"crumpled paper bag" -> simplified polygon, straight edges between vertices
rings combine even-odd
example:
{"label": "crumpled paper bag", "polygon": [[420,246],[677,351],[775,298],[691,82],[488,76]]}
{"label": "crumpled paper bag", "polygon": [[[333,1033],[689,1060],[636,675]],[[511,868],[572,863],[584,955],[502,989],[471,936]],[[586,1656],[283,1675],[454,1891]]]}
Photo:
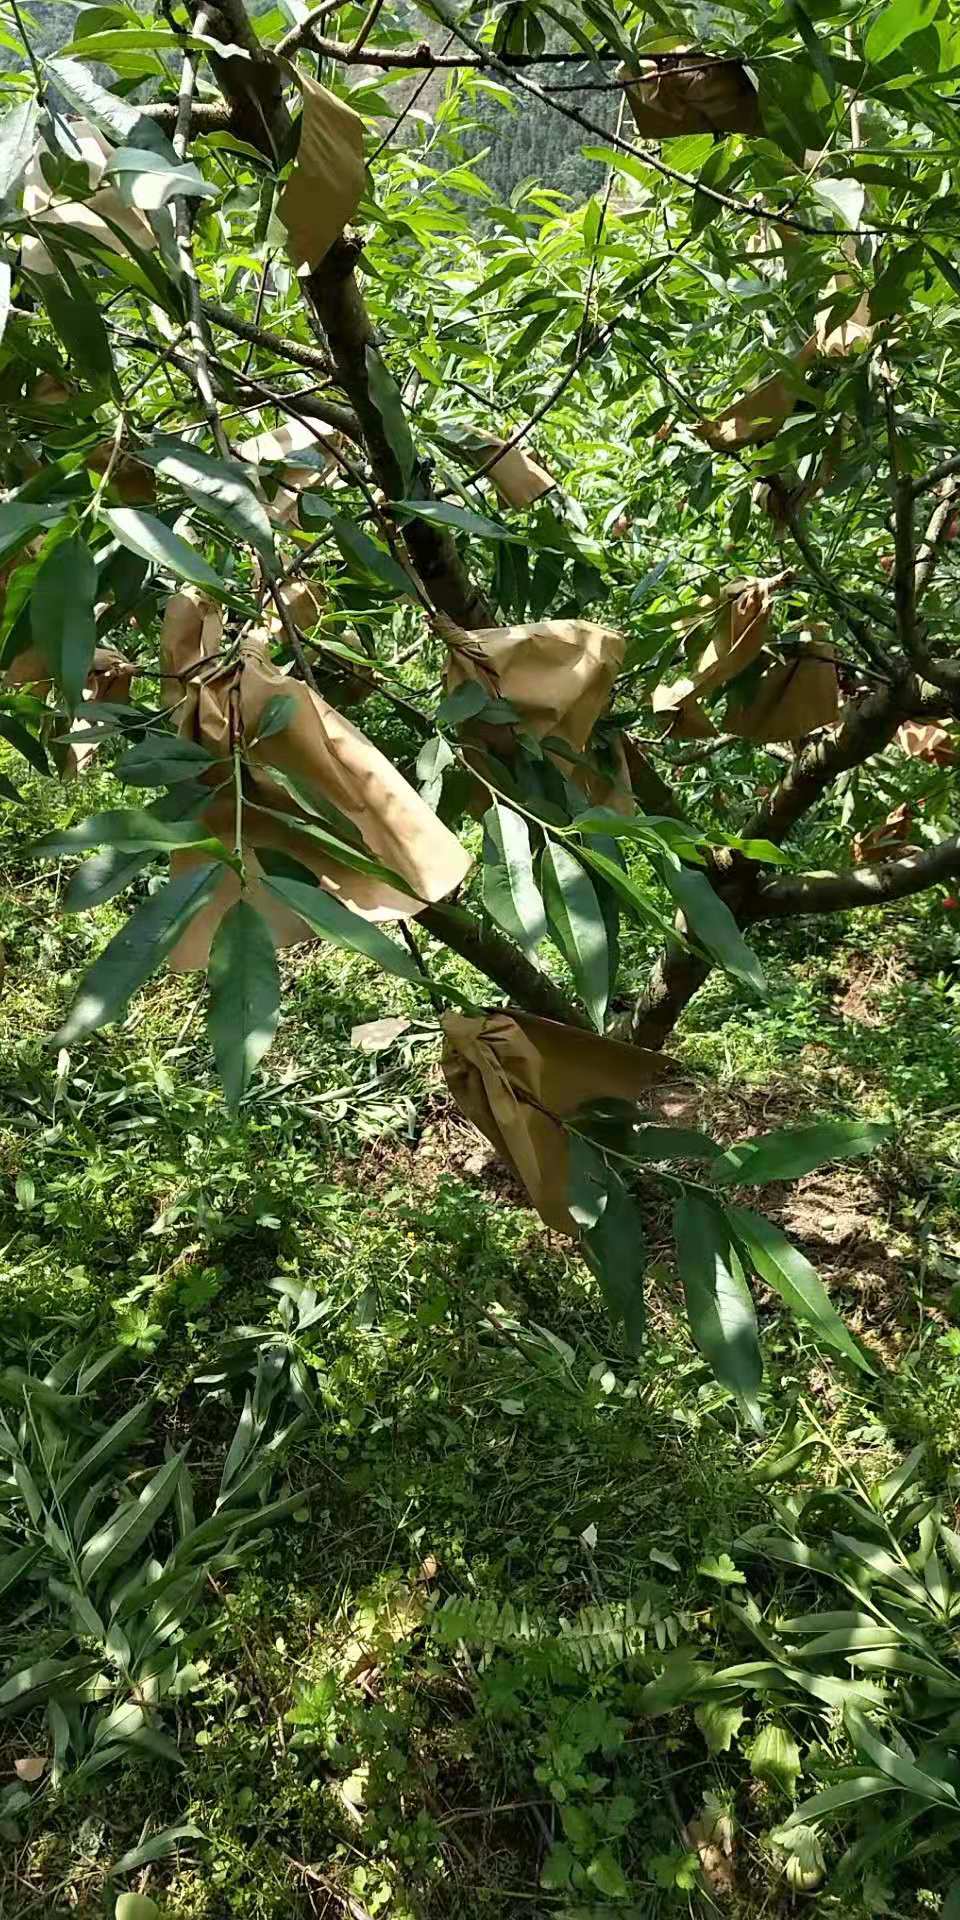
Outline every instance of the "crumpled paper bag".
{"label": "crumpled paper bag", "polygon": [[618,79],[632,81],[625,89],[637,130],[641,137],[656,140],[707,132],[755,134],[762,131],[757,91],[742,61],[712,57],[695,48],[685,48],[653,61],[639,61],[635,77],[625,63],[618,69]]}
{"label": "crumpled paper bag", "polygon": [[[166,673],[165,696],[176,717],[178,734],[205,746],[225,762],[215,777],[227,776],[234,737],[244,738],[251,770],[245,775],[244,858],[250,881],[246,896],[270,923],[279,947],[315,937],[313,930],[264,889],[255,849],[268,848],[289,854],[311,871],[326,890],[367,920],[384,921],[410,918],[460,885],[471,868],[472,859],[387,758],[356,727],[304,683],[288,677],[272,662],[267,632],[251,634],[234,662],[219,661],[224,632],[219,610],[196,589],[186,589],[168,602],[161,639],[161,663]],[[346,868],[297,826],[311,817],[270,774],[271,766],[315,792],[361,832],[365,851],[409,884],[409,894],[376,877]],[[192,921],[169,959],[176,970],[205,967],[214,930],[240,893],[239,875],[226,868],[211,900]],[[214,795],[202,815],[211,832],[232,845],[234,829],[234,794],[230,785]],[[278,694],[290,698],[294,708],[284,728],[256,743],[258,727],[266,705]],[[197,862],[193,854],[174,855],[174,871]]]}
{"label": "crumpled paper bag", "polygon": [[[719,415],[701,422],[694,431],[715,451],[731,451],[752,445],[759,445],[775,438],[800,403],[802,396],[782,374],[776,374],[742,396]],[[817,359],[819,350],[816,335],[811,335],[797,353],[790,357],[798,374],[804,374]]]}
{"label": "crumpled paper bag", "polygon": [[[41,171],[40,154],[51,151],[44,140],[38,140],[24,175],[24,213],[41,226],[72,226],[112,251],[123,252],[123,243],[101,217],[106,215],[140,248],[152,252],[159,243],[145,214],[138,209],[125,206],[116,187],[99,185],[114,150],[91,123],[79,117],[68,122],[69,131],[79,149],[79,156],[86,165],[92,193],[88,201],[56,200]],[[38,274],[55,272],[54,262],[41,240],[31,235],[22,236],[21,256],[23,267]],[[72,253],[70,257],[77,266],[87,264],[85,257]]]}
{"label": "crumpled paper bag", "polygon": [[[695,431],[714,451],[733,451],[746,446],[763,444],[776,436],[804,398],[783,375],[776,374],[742,396],[719,416],[701,422]],[[869,294],[865,293],[852,314],[845,320],[831,324],[831,313],[837,295],[853,284],[850,274],[839,274],[829,281],[811,334],[791,360],[798,375],[805,375],[819,360],[843,358],[852,353],[864,351],[872,342],[874,330],[870,320]]]}
{"label": "crumpled paper bag", "polygon": [[345,103],[316,80],[298,70],[296,77],[304,98],[300,142],[293,169],[277,201],[276,213],[288,236],[288,248],[295,269],[312,271],[319,265],[356,210],[365,185],[362,119]]}
{"label": "crumpled paper bag", "polygon": [[578,1232],[567,1205],[569,1159],[567,1131],[558,1123],[588,1101],[609,1097],[636,1100],[650,1086],[670,1076],[674,1066],[669,1057],[524,1013],[495,1011],[475,1016],[447,1013],[441,1020],[444,1037],[441,1066],[450,1093],[463,1114],[480,1130],[525,1187],[531,1202],[549,1227],[574,1236]]}

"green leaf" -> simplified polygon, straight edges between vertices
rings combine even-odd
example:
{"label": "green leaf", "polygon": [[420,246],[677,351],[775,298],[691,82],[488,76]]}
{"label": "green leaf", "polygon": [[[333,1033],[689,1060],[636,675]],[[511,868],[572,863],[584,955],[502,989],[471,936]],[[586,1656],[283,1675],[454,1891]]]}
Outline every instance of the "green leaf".
{"label": "green leaf", "polygon": [[241,463],[213,457],[184,441],[164,440],[156,446],[138,450],[138,458],[179,487],[196,504],[205,509],[243,542],[252,546],[270,562],[274,557],[273,534],[265,508],[254,492]]}
{"label": "green leaf", "polygon": [[31,502],[11,501],[0,503],[0,563],[28,543],[31,537],[42,527],[60,519],[63,507]]}
{"label": "green leaf", "polygon": [[40,774],[46,776],[50,773],[50,766],[42,743],[14,716],[0,712],[0,739],[4,740],[27,761]]}
{"label": "green leaf", "polygon": [[301,917],[322,937],[341,947],[357,952],[375,961],[385,970],[423,988],[424,978],[409,952],[388,938],[375,923],[364,920],[319,886],[311,886],[298,881],[277,877],[264,880],[268,890]]}
{"label": "green leaf", "polygon": [[446,501],[426,500],[402,500],[392,503],[392,512],[408,518],[418,518],[457,529],[478,538],[499,540],[514,544],[526,544],[525,536],[517,534],[508,527],[473,510]]}
{"label": "green leaf", "polygon": [[33,150],[36,124],[39,111],[39,102],[34,94],[15,106],[0,119],[0,203],[11,196],[18,185]]}
{"label": "green leaf", "polygon": [[857,1345],[833,1306],[820,1278],[808,1260],[771,1221],[747,1209],[728,1207],[725,1211],[731,1228],[744,1254],[760,1278],[778,1294],[797,1316],[809,1324],[826,1343],[864,1372],[873,1376],[875,1369]]}
{"label": "green leaf", "polygon": [[687,1189],[676,1201],[673,1220],[679,1266],[691,1329],[697,1345],[718,1379],[735,1394],[758,1433],[764,1431],[758,1396],[762,1370],[755,1309],[723,1210],[706,1197]]}
{"label": "green leaf", "polygon": [[695,1709],[694,1719],[704,1736],[710,1755],[731,1751],[732,1743],[745,1719],[745,1712],[737,1704],[727,1705],[719,1701],[708,1701]]}
{"label": "green leaf", "polygon": [[221,869],[214,863],[188,869],[143,901],[86,974],[78,995],[57,1038],[60,1044],[70,1044],[118,1018],[132,996],[168,955],[196,913],[206,904],[219,880]]}
{"label": "green leaf", "polygon": [[623,1323],[629,1352],[636,1354],[643,1346],[646,1318],[643,1288],[646,1266],[646,1246],[642,1220],[638,1208],[618,1175],[608,1168],[606,1198],[595,1224],[581,1233],[580,1244],[583,1255],[595,1276],[614,1324]]}
{"label": "green leaf", "polygon": [[608,1845],[603,1845],[586,1867],[586,1875],[591,1884],[602,1894],[614,1899],[626,1899],[631,1889],[612,1850]]}
{"label": "green leaf", "polygon": [[172,733],[160,732],[148,736],[129,750],[116,766],[117,777],[126,784],[137,786],[167,786],[190,779],[219,764],[225,768],[227,763],[219,762],[200,744]]}
{"label": "green leaf", "polygon": [[750,1770],[754,1778],[779,1788],[792,1799],[801,1770],[801,1760],[798,1746],[790,1733],[776,1725],[768,1724],[757,1735],[749,1747]]}
{"label": "green leaf", "polygon": [[639,882],[607,855],[593,848],[580,847],[580,857],[609,883],[610,888],[635,920],[654,925],[665,938],[672,938],[672,928],[650,894],[644,891]]}
{"label": "green leaf", "polygon": [[208,973],[209,997],[207,1028],[228,1108],[235,1113],[256,1066],[273,1042],[279,1013],[280,991],[279,969],[273,937],[266,920],[241,897],[224,917],[211,945]]}
{"label": "green leaf", "polygon": [[257,742],[274,736],[287,728],[296,710],[296,701],[293,695],[285,694],[278,694],[271,697],[266,703],[261,713],[254,737],[249,744],[253,746]]}
{"label": "green leaf", "polygon": [[758,993],[762,994],[766,991],[763,972],[756,955],[746,943],[730,909],[714,890],[705,874],[691,868],[664,863],[660,870],[663,880],[684,916],[691,933],[724,970]]}
{"label": "green leaf", "polygon": [[145,211],[154,211],[177,198],[217,199],[217,187],[205,180],[193,163],[172,163],[157,152],[132,146],[119,148],[112,155],[104,177],[117,179],[123,204]]}
{"label": "green leaf", "polygon": [[792,1840],[794,1829],[822,1820],[826,1816],[845,1810],[879,1794],[894,1790],[894,1781],[882,1776],[860,1774],[850,1779],[830,1787],[815,1795],[794,1809],[782,1826],[771,1833],[771,1839],[778,1844]]}
{"label": "green leaf", "polygon": [[444,772],[456,764],[454,754],[447,740],[442,735],[438,734],[425,742],[418,755],[416,763],[416,773],[421,797],[435,813],[441,800]]}
{"label": "green leaf", "polygon": [[[358,847],[324,825],[312,821],[296,820],[295,833],[316,842],[340,864],[352,871],[362,873],[382,881],[407,897],[412,903],[417,897],[411,893],[409,882],[367,853],[362,847]],[[289,832],[292,824],[289,813],[247,802],[248,811],[282,823]],[[270,765],[269,778],[275,778],[276,769]]]}
{"label": "green leaf", "polygon": [[25,1578],[39,1559],[43,1550],[42,1546],[29,1545],[18,1548],[0,1559],[0,1598],[20,1587]]}
{"label": "green leaf", "polygon": [[572,1217],[579,1227],[589,1229],[596,1225],[603,1213],[609,1195],[609,1177],[608,1166],[603,1154],[577,1132],[570,1130],[568,1134],[568,1180],[567,1203]]}
{"label": "green leaf", "polygon": [[482,893],[483,905],[494,922],[527,953],[532,953],[547,933],[543,904],[534,877],[528,826],[523,818],[501,802],[495,800],[484,817]]}
{"label": "green leaf", "polygon": [[732,1145],[711,1166],[711,1176],[718,1185],[759,1185],[770,1181],[793,1180],[824,1164],[868,1154],[889,1137],[890,1127],[878,1124],[836,1121],[780,1130]]}
{"label": "green leaf", "polygon": [[53,547],[42,563],[35,578],[30,603],[33,643],[41,650],[70,710],[75,712],[81,704],[85,682],[92,663],[96,640],[96,620],[94,605],[97,587],[97,569],[92,553],[80,533],[73,533]]}
{"label": "green leaf", "polygon": [[139,1400],[116,1420],[85,1452],[58,1486],[57,1493],[59,1502],[64,1503],[82,1487],[96,1479],[102,1468],[116,1453],[126,1450],[131,1440],[138,1436],[151,1411],[151,1400],[147,1398]]}
{"label": "green leaf", "polygon": [[561,953],[570,966],[578,990],[598,1031],[603,1032],[609,989],[609,951],[605,919],[593,883],[581,863],[562,843],[550,841],[544,851],[539,873],[547,926]]}
{"label": "green leaf", "polygon": [[414,473],[416,463],[414,446],[400,391],[377,346],[369,341],[364,352],[370,396],[383,424],[385,436],[401,473],[403,491],[406,492]]}
{"label": "green leaf", "polygon": [[708,1136],[697,1129],[666,1127],[651,1125],[639,1125],[632,1128],[623,1149],[637,1161],[657,1163],[661,1162],[706,1160],[715,1161],[722,1149]]}
{"label": "green leaf", "polygon": [[410,595],[414,592],[411,578],[389,552],[377,544],[361,529],[330,506],[320,494],[308,491],[301,494],[299,511],[302,526],[308,527],[312,521],[321,520],[330,525],[343,558],[361,580],[371,577],[392,589]]}
{"label": "green leaf", "polygon": [[154,857],[152,853],[129,854],[120,849],[109,849],[92,857],[81,864],[71,877],[63,903],[63,911],[70,914],[84,912],[105,903],[132,882],[135,877],[149,865]]}
{"label": "green leaf", "polygon": [[723,1552],[718,1555],[709,1557],[698,1562],[697,1569],[698,1573],[724,1586],[745,1586],[747,1577],[737,1567],[729,1554]]}
{"label": "green leaf", "polygon": [[938,12],[940,0],[891,0],[891,4],[885,6],[871,24],[864,42],[864,55],[871,64],[880,64],[911,35],[927,26]]}
{"label": "green leaf", "polygon": [[164,1857],[173,1851],[181,1840],[203,1839],[202,1831],[190,1821],[162,1830],[123,1855],[110,1870],[108,1879],[113,1879]]}
{"label": "green leaf", "polygon": [[203,850],[212,858],[235,863],[235,856],[199,822],[194,820],[167,820],[147,811],[131,809],[110,811],[91,816],[72,827],[52,832],[36,842],[33,851],[38,854],[71,853],[102,846],[130,853],[188,848]]}
{"label": "green leaf", "polygon": [[935,263],[939,271],[954,293],[960,296],[960,272],[954,263],[944,254],[926,242],[926,249],[930,257]]}
{"label": "green leaf", "polygon": [[193,545],[174,532],[155,516],[134,508],[102,509],[101,517],[123,546],[174,577],[207,588],[220,597],[227,594],[226,584]]}
{"label": "green leaf", "polygon": [[54,77],[58,89],[80,114],[105,130],[115,139],[151,149],[173,158],[173,148],[159,126],[148,118],[138,106],[129,104],[103,87],[83,65],[73,59],[57,57],[46,60],[46,67]]}
{"label": "green leaf", "polygon": [[71,1688],[79,1678],[89,1670],[89,1662],[85,1660],[60,1660],[45,1658],[9,1674],[0,1687],[0,1711],[24,1712],[38,1698],[42,1699],[54,1689]]}
{"label": "green leaf", "polygon": [[12,271],[8,262],[0,262],[0,343],[2,343],[11,306]]}
{"label": "green leaf", "polygon": [[887,1775],[905,1790],[929,1802],[955,1811],[960,1810],[960,1800],[954,1787],[946,1780],[930,1774],[885,1744],[872,1729],[864,1714],[852,1703],[848,1703],[844,1711],[846,1726],[852,1740],[859,1750],[867,1755],[881,1773]]}
{"label": "green leaf", "polygon": [[54,236],[49,226],[44,226],[44,243],[54,259],[57,271],[39,276],[37,283],[52,324],[70,358],[96,385],[108,383],[113,374],[113,359],[106,328],[98,306],[89,291],[85,279]]}
{"label": "green leaf", "polygon": [[146,1539],[171,1502],[182,1466],[183,1454],[177,1453],[173,1458],[165,1462],[144,1487],[136,1499],[126,1501],[110,1521],[90,1538],[81,1555],[80,1574],[85,1584],[110,1577],[129,1560]]}

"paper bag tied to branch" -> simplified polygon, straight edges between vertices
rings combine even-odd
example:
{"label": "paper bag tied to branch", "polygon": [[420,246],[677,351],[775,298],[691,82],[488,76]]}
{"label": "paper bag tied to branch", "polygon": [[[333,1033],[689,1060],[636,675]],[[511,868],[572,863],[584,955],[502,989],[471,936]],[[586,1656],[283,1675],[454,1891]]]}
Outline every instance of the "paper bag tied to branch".
{"label": "paper bag tied to branch", "polygon": [[[298,520],[299,489],[314,487],[340,470],[333,449],[341,450],[342,438],[335,429],[321,421],[309,422],[291,419],[277,427],[264,431],[239,444],[238,453],[243,461],[252,466],[283,461],[279,484],[267,510],[276,525],[283,525]],[[324,456],[320,465],[299,464],[289,457],[308,450]]]}
{"label": "paper bag tied to branch", "polygon": [[688,47],[652,61],[639,61],[635,77],[624,63],[618,70],[618,78],[632,82],[625,88],[637,131],[642,137],[657,140],[706,132],[755,134],[762,131],[757,92],[743,64],[739,60],[713,57]]}
{"label": "paper bag tied to branch", "polygon": [[758,657],[769,635],[772,589],[766,580],[735,583],[720,600],[705,596],[685,624],[692,628],[710,628],[710,637],[693,673],[670,685],[662,683],[653,690],[652,703],[654,713],[672,716],[669,732],[675,738],[702,739],[716,736],[714,726],[700,704],[701,696],[737,677]]}
{"label": "paper bag tied to branch", "polygon": [[319,82],[298,72],[303,101],[300,141],[295,164],[277,202],[277,215],[287,231],[289,250],[295,269],[315,270],[354,214],[366,183],[363,155],[363,122],[354,111]]}
{"label": "paper bag tied to branch", "polygon": [[[354,725],[303,683],[286,677],[271,661],[268,634],[253,635],[234,664],[199,667],[204,658],[221,650],[222,626],[218,609],[192,588],[169,601],[161,641],[161,660],[166,673],[185,677],[166,683],[168,703],[177,710],[177,731],[227,762],[238,729],[248,757],[243,815],[244,857],[249,876],[248,897],[270,923],[279,946],[314,937],[312,930],[263,888],[257,848],[287,853],[312,872],[325,889],[365,919],[382,921],[410,918],[457,887],[471,868],[470,857],[393,765]],[[364,850],[408,884],[409,894],[382,879],[344,867],[301,828],[311,817],[271,774],[271,767],[286,774],[333,808],[361,833]],[[238,875],[227,869],[210,902],[193,920],[169,961],[178,970],[206,966],[213,932],[240,892]],[[234,795],[227,786],[213,797],[201,816],[212,832],[231,845],[234,831]],[[257,742],[257,729],[267,704],[278,694],[291,700],[292,712],[282,729]],[[177,870],[197,861],[190,855],[177,855],[172,863]],[[211,777],[210,784],[230,773],[227,763]]]}
{"label": "paper bag tied to branch", "polygon": [[[623,635],[592,622],[581,620],[551,620],[464,633],[449,623],[437,623],[448,643],[447,686],[449,692],[467,680],[479,682],[494,697],[502,697],[516,709],[525,728],[538,738],[554,735],[582,753],[597,720],[605,710],[625,653]],[[503,728],[487,730],[494,743],[498,734],[502,744]]]}
{"label": "paper bag tied to branch", "polygon": [[821,641],[802,643],[790,660],[780,663],[771,662],[747,699],[727,709],[726,726],[729,732],[756,742],[789,741],[799,739],[818,729],[836,724],[840,708],[837,670],[833,651]]}
{"label": "paper bag tied to branch", "polygon": [[634,1101],[650,1086],[668,1077],[674,1068],[670,1058],[528,1014],[493,1012],[475,1017],[447,1013],[441,1021],[444,1037],[441,1067],[451,1095],[462,1112],[480,1130],[517,1177],[546,1224],[557,1231],[577,1235],[567,1202],[569,1160],[567,1131],[558,1122],[589,1101],[611,1096]]}
{"label": "paper bag tied to branch", "polygon": [[[797,384],[778,373],[742,396],[720,415],[700,423],[695,432],[715,451],[734,451],[745,446],[761,444],[775,438],[802,400]],[[813,332],[790,360],[797,376],[805,376],[819,360],[843,358],[869,346],[873,337],[868,294],[864,295],[848,319],[832,323],[832,313],[837,297],[853,284],[850,276],[843,274],[829,281]]]}
{"label": "paper bag tied to branch", "polygon": [[524,445],[509,446],[508,442],[495,435],[471,431],[468,444],[477,466],[484,465],[502,448],[501,455],[482,477],[491,482],[503,503],[517,509],[531,505],[555,488],[557,482],[535,459]]}
{"label": "paper bag tied to branch", "polygon": [[[51,152],[45,141],[39,139],[24,175],[24,211],[36,225],[53,227],[72,226],[111,251],[123,252],[123,242],[106,223],[105,215],[140,248],[151,252],[159,244],[145,213],[124,204],[115,186],[99,186],[112,155],[112,148],[92,124],[83,119],[70,119],[68,129],[80,152],[76,157],[86,165],[91,189],[95,189],[87,201],[57,200],[43,176],[40,154]],[[38,274],[55,272],[54,262],[41,240],[32,235],[23,236],[21,252],[22,266]],[[74,264],[84,265],[83,256],[70,254]]]}
{"label": "paper bag tied to branch", "polygon": [[[84,689],[84,703],[109,702],[126,705],[138,666],[111,647],[96,647]],[[41,648],[31,646],[15,657],[3,674],[3,684],[11,688],[29,686],[38,698],[46,698],[54,685],[47,660]],[[57,761],[61,778],[67,780],[84,771],[95,758],[99,750],[99,742],[83,741],[59,751]],[[71,732],[85,732],[89,723],[81,710],[71,724]]]}
{"label": "paper bag tied to branch", "polygon": [[873,865],[921,851],[919,845],[911,842],[914,820],[913,809],[905,801],[877,825],[854,836],[852,842],[852,854],[855,865]]}

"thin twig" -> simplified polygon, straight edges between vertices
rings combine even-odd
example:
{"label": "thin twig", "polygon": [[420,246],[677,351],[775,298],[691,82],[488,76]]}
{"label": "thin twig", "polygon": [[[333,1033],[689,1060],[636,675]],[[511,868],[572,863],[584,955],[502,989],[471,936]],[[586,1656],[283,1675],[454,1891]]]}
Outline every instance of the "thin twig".
{"label": "thin twig", "polygon": [[[193,252],[192,221],[189,198],[179,194],[173,203],[178,258],[187,291],[188,329],[194,356],[191,372],[208,425],[219,453],[227,456],[229,447],[220,418],[209,370],[208,350],[199,284]],[[178,161],[184,160],[190,136],[191,111],[196,83],[199,56],[188,50],[183,55],[176,122],[172,143]],[[193,32],[197,37],[205,36],[210,20],[210,11],[202,5],[198,10],[193,23]]]}
{"label": "thin twig", "polygon": [[355,39],[349,49],[349,58],[351,62],[355,61],[365,46],[368,39],[384,5],[384,0],[371,0],[371,4]]}

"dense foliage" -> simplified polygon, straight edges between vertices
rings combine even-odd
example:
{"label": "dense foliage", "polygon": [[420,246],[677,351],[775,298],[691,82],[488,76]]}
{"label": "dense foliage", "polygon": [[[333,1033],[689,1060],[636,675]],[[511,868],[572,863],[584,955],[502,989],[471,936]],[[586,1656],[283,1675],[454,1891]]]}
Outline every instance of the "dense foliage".
{"label": "dense foliage", "polygon": [[[281,1010],[280,947],[317,938],[400,979],[443,1030],[447,1085],[511,1166],[548,1225],[574,1235],[632,1352],[641,1346],[650,1291],[644,1205],[668,1203],[689,1324],[704,1360],[758,1433],[763,1369],[751,1281],[775,1292],[831,1355],[870,1381],[878,1363],[848,1329],[808,1257],[745,1196],[877,1147],[887,1134],[871,1117],[741,1131],[724,1147],[699,1126],[661,1125],[642,1096],[672,1074],[662,1044],[715,967],[749,1010],[763,1001],[778,926],[903,900],[960,874],[952,736],[960,685],[954,645],[956,231],[954,90],[960,67],[960,18],[944,0],[802,7],[491,9],[273,11],[83,8],[58,51],[11,0],[0,126],[0,666],[4,804],[31,808],[32,783],[81,775],[75,801],[34,846],[37,862],[70,860],[66,913],[123,905],[124,917],[62,1011],[60,1082],[163,964],[207,973],[207,1035],[230,1115],[254,1113]],[[255,1533],[302,1511],[303,1497],[274,1487],[285,1453],[319,1416],[303,1339],[326,1308],[294,1282],[280,1284],[284,1332],[243,1326],[212,1381],[247,1398],[217,1486],[198,1501],[180,1448],[120,1492],[99,1471],[139,1438],[141,1409],[91,1417],[90,1399],[109,1360],[87,1339],[45,1373],[12,1367],[3,1375],[12,1535],[2,1585],[42,1577],[54,1601],[49,1651],[13,1661],[0,1707],[47,1710],[54,1784],[114,1765],[130,1745],[175,1758],[163,1716],[192,1684],[188,1627],[201,1579],[240,1568]],[[694,1704],[711,1752],[728,1750],[748,1696],[806,1692],[839,1711],[858,1758],[772,1833],[799,1888],[821,1873],[819,1829],[836,1812],[899,1789],[898,1817],[950,1838],[958,1783],[943,1633],[952,1613],[957,1538],[933,1499],[903,1507],[904,1478],[826,1552],[807,1548],[805,1507],[743,1548],[813,1567],[853,1592],[857,1610],[776,1631],[814,1634],[830,1669],[819,1680],[750,1602],[735,1623],[766,1650],[752,1668],[699,1672],[657,1612],[588,1614],[544,1659],[630,1658],[639,1710]],[[629,1898],[616,1846],[629,1820],[606,1807],[569,1822],[543,1873],[551,1893]],[[438,1640],[509,1648],[530,1638],[512,1616],[469,1613],[461,1600],[436,1614]],[[797,1745],[756,1731],[753,1774],[794,1789]],[[837,1676],[864,1648],[913,1690]],[[589,1753],[618,1751],[609,1726],[575,1757],[544,1761],[550,1790]],[[922,1729],[917,1752],[869,1717]],[[657,1884],[684,1888],[684,1856]]]}

